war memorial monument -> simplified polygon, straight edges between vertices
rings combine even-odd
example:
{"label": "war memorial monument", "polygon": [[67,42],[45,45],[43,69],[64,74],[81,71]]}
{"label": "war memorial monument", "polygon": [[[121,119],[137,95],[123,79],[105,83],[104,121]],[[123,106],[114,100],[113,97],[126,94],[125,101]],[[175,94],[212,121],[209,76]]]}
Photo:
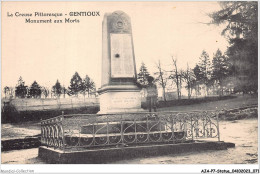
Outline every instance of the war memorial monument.
{"label": "war memorial monument", "polygon": [[141,101],[140,90],[135,83],[137,78],[134,51],[132,32],[130,17],[123,12],[117,11],[111,14],[105,14],[103,21],[102,34],[102,78],[101,89],[99,90],[100,98],[100,114],[106,113],[129,112],[137,112],[141,111]]}
{"label": "war memorial monument", "polygon": [[[214,150],[227,149],[235,144],[220,141],[220,135],[218,121],[218,116],[219,112],[215,111],[183,112],[146,112],[141,107],[140,89],[136,86],[136,65],[135,60],[133,38],[130,17],[125,13],[121,11],[116,11],[104,15],[102,31],[102,80],[101,87],[98,91],[100,95],[100,111],[96,114],[87,114],[63,115],[46,120],[41,121],[41,145],[39,148],[39,157],[50,163],[108,163],[112,161],[140,157],[155,156],[192,151],[202,150]],[[200,139],[208,139],[204,142]]]}

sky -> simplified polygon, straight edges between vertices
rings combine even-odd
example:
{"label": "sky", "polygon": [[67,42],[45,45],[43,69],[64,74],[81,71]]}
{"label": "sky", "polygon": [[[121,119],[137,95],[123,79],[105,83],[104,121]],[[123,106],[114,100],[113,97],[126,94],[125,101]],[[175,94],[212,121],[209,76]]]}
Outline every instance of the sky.
{"label": "sky", "polygon": [[[87,74],[93,79],[99,89],[101,82],[102,34],[102,21],[105,13],[119,10],[123,11],[129,15],[131,19],[135,57],[137,70],[137,74],[143,61],[152,75],[157,70],[155,65],[160,59],[163,69],[170,70],[172,66],[171,57],[177,58],[179,67],[186,70],[187,62],[192,69],[198,61],[203,49],[207,51],[211,59],[218,48],[224,52],[228,45],[227,41],[221,34],[222,28],[214,25],[205,25],[211,20],[206,14],[219,10],[221,6],[216,2],[2,2],[2,64],[1,80],[2,90],[4,86],[15,86],[21,75],[26,85],[30,86],[35,79],[42,86],[52,87],[58,79],[64,87],[68,87],[72,76],[77,71],[82,78]],[[6,13],[13,14],[18,11],[20,14],[37,12],[70,14],[68,12],[80,12],[82,11],[99,11],[100,16],[69,17],[72,19],[79,19],[80,23],[69,23],[33,24],[25,23],[25,19],[30,17],[14,16],[9,18]],[[51,17],[31,17],[31,19],[48,19]],[[65,19],[64,15],[63,17],[55,19]]]}

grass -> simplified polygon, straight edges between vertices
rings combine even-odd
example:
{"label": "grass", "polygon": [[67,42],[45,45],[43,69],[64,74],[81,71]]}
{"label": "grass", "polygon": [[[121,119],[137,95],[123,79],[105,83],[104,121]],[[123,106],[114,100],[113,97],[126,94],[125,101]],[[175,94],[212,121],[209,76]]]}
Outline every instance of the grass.
{"label": "grass", "polygon": [[22,111],[18,111],[14,108],[16,107],[9,107],[9,112],[6,112],[2,113],[2,123],[8,123],[6,122],[13,123],[18,123],[30,121],[36,121],[43,120],[55,117],[61,115],[62,115],[62,111],[64,114],[95,114],[99,111],[99,107],[97,106],[86,106],[84,107],[75,107],[72,109],[62,109],[42,110],[34,110]]}
{"label": "grass", "polygon": [[174,106],[162,108],[158,108],[158,112],[161,111],[186,111],[213,110],[221,110],[225,109],[226,110],[243,107],[253,105],[257,105],[258,103],[258,98],[257,96],[247,95],[240,95],[235,98],[225,100],[213,101],[205,103],[201,103],[189,105],[178,106]]}

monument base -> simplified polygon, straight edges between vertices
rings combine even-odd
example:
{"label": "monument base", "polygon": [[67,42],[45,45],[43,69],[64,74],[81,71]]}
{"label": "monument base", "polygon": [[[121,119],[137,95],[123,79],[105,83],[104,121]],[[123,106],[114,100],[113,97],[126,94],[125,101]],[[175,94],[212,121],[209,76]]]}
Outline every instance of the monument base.
{"label": "monument base", "polygon": [[[145,158],[155,156],[160,156],[172,154],[178,154],[190,152],[206,152],[206,150],[225,150],[228,148],[235,147],[235,143],[227,143],[222,141],[218,142],[204,141],[187,141],[182,143],[174,144],[172,142],[161,144],[145,144],[137,146],[133,144],[128,147],[113,146],[105,148],[89,149],[79,149],[76,151],[65,151],[57,149],[49,148],[44,146],[40,146],[38,152],[38,156],[48,164],[98,164],[113,163],[114,161],[127,160],[138,158]],[[121,162],[124,163],[124,161]]]}
{"label": "monument base", "polygon": [[122,113],[144,112],[144,111],[141,107],[141,100],[140,89],[137,87],[133,85],[127,85],[123,86],[109,86],[102,88],[99,90],[100,94],[100,110],[97,114],[102,114],[121,113]]}

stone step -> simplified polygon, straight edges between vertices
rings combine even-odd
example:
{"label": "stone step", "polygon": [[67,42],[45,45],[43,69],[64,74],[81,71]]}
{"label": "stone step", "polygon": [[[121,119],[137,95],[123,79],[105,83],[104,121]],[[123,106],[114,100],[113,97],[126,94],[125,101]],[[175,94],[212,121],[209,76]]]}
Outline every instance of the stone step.
{"label": "stone step", "polygon": [[147,124],[147,121],[143,120],[145,121],[134,121],[136,122],[130,121],[123,121],[123,123],[119,122],[109,122],[109,124],[105,122],[103,123],[99,123],[92,125],[81,126],[81,133],[83,134],[87,134],[95,132],[97,134],[112,133],[116,133],[121,132],[121,124],[123,124],[123,128],[122,128],[125,133],[134,132],[141,132],[145,131],[146,133],[149,129],[150,132],[159,131],[165,131],[166,129],[166,127],[164,123],[156,121],[149,121]]}
{"label": "stone step", "polygon": [[[151,133],[143,132],[136,132],[136,134],[132,132],[128,133],[124,133],[122,136],[120,133],[100,134],[95,134],[95,136],[92,134],[81,134],[80,137],[76,136],[77,135],[73,136],[65,135],[65,140],[67,145],[70,146],[74,146],[78,145],[79,141],[82,146],[94,145],[93,144],[94,139],[95,141],[95,145],[102,145],[109,141],[110,144],[118,144],[121,140],[121,136],[125,137],[124,138],[124,143],[131,143],[135,141],[136,140],[140,142],[147,142],[148,140],[148,135],[149,133],[149,138],[156,142],[156,141],[160,139],[160,134],[165,141],[170,140],[172,141],[172,132],[162,131],[156,131]],[[185,134],[184,132],[174,132],[174,139],[177,140],[181,140],[184,138]]]}

